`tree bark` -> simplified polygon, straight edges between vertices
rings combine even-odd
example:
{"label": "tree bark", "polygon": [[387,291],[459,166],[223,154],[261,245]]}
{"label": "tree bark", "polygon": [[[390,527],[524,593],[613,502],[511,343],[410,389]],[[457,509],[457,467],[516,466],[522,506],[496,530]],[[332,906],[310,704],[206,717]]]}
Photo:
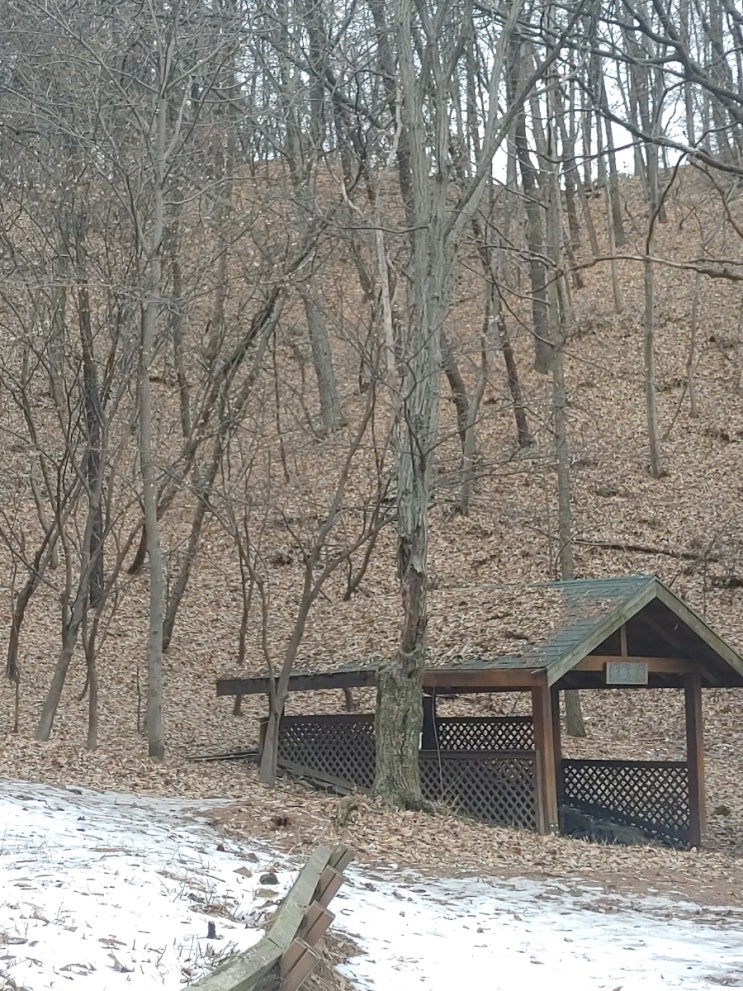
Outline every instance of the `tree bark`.
{"label": "tree bark", "polygon": [[425,653],[421,656],[405,656],[399,653],[395,663],[380,670],[378,674],[375,734],[378,758],[380,753],[385,757],[378,761],[374,792],[390,804],[399,804],[402,795],[405,808],[420,808],[423,803],[419,771],[419,744],[423,721],[420,681],[420,672],[425,663]]}

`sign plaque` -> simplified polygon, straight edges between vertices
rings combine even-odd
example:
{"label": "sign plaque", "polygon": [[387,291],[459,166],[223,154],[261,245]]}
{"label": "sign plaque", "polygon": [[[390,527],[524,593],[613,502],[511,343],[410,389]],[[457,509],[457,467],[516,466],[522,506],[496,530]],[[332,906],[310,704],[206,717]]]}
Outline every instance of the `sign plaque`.
{"label": "sign plaque", "polygon": [[605,665],[606,685],[648,685],[648,666],[646,662],[632,661],[610,661]]}

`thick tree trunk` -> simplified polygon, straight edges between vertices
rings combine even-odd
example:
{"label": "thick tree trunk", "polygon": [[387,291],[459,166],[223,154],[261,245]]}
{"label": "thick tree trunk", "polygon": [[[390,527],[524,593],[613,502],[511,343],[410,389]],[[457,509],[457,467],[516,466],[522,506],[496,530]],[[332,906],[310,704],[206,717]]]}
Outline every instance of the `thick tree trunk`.
{"label": "thick tree trunk", "polygon": [[378,754],[375,793],[391,804],[399,804],[402,795],[404,807],[417,808],[423,804],[419,770],[419,744],[423,721],[420,673],[425,663],[425,651],[421,656],[398,654],[394,663],[381,670],[378,675],[375,733]]}
{"label": "thick tree trunk", "polygon": [[431,462],[436,434],[440,369],[438,335],[429,331],[425,336],[427,347],[413,349],[411,384],[402,408],[405,428],[398,452],[398,563],[403,605],[403,626],[399,650],[386,669],[380,672],[377,689],[375,793],[389,803],[409,808],[419,808],[423,803],[417,755],[422,724],[422,678],[425,667],[427,646],[428,532],[427,528],[428,502],[431,486]]}

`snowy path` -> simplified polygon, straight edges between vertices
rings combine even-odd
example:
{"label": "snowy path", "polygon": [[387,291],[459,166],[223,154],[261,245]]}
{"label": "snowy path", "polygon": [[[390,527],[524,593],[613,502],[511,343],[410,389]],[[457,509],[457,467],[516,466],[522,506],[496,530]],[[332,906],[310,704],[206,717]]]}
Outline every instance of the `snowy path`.
{"label": "snowy path", "polygon": [[[260,880],[269,867],[290,867],[286,858],[263,847],[223,840],[199,815],[208,803],[163,800],[0,781],[0,989],[104,991],[176,988],[203,971],[215,954],[248,947],[259,939],[261,919],[292,880],[289,870],[279,871],[275,889]],[[348,884],[334,900],[335,928],[350,934],[364,952],[348,961],[344,971],[359,989],[374,991],[455,991],[460,987],[482,987],[492,991],[541,991],[546,975],[554,991],[711,991],[716,987],[743,988],[743,913],[649,899],[611,898],[594,887],[549,881],[450,879],[431,882],[411,873],[351,869]],[[218,940],[207,939],[209,921],[216,925]]]}

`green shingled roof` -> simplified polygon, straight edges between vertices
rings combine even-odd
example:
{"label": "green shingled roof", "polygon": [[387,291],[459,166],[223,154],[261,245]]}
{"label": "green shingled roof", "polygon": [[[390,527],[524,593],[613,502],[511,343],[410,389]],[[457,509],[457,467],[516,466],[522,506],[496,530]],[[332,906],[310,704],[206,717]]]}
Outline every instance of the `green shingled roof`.
{"label": "green shingled roof", "polygon": [[[630,655],[677,658],[692,661],[706,685],[743,686],[743,659],[670,590],[652,574],[516,585],[494,585],[486,590],[479,586],[476,609],[465,593],[442,590],[430,594],[431,630],[427,671],[452,672],[452,686],[456,685],[456,672],[497,670],[524,671],[526,688],[530,672],[545,671],[549,685],[557,683],[589,654],[618,654],[618,630],[626,624]],[[359,673],[358,684],[367,684],[386,657],[353,658],[346,655],[318,658],[312,670],[299,662],[289,688],[312,687],[308,680],[318,678],[317,687],[329,687],[334,678]],[[451,622],[437,632],[436,617],[461,620],[462,637],[453,632]],[[263,682],[265,676],[251,680]]]}
{"label": "green shingled roof", "polygon": [[[480,639],[485,648],[474,653],[457,653],[456,645],[431,644],[428,667],[432,669],[457,670],[511,669],[527,671],[546,670],[549,683],[554,684],[585,657],[596,650],[626,622],[646,611],[657,628],[667,629],[673,648],[666,647],[670,654],[699,661],[716,671],[715,684],[743,685],[743,659],[656,577],[651,575],[632,575],[621,577],[588,579],[521,585],[493,585],[490,595],[492,619],[483,626]],[[355,670],[379,666],[379,658],[360,663],[349,659],[334,670]],[[677,630],[678,643],[673,640],[673,629]]]}

